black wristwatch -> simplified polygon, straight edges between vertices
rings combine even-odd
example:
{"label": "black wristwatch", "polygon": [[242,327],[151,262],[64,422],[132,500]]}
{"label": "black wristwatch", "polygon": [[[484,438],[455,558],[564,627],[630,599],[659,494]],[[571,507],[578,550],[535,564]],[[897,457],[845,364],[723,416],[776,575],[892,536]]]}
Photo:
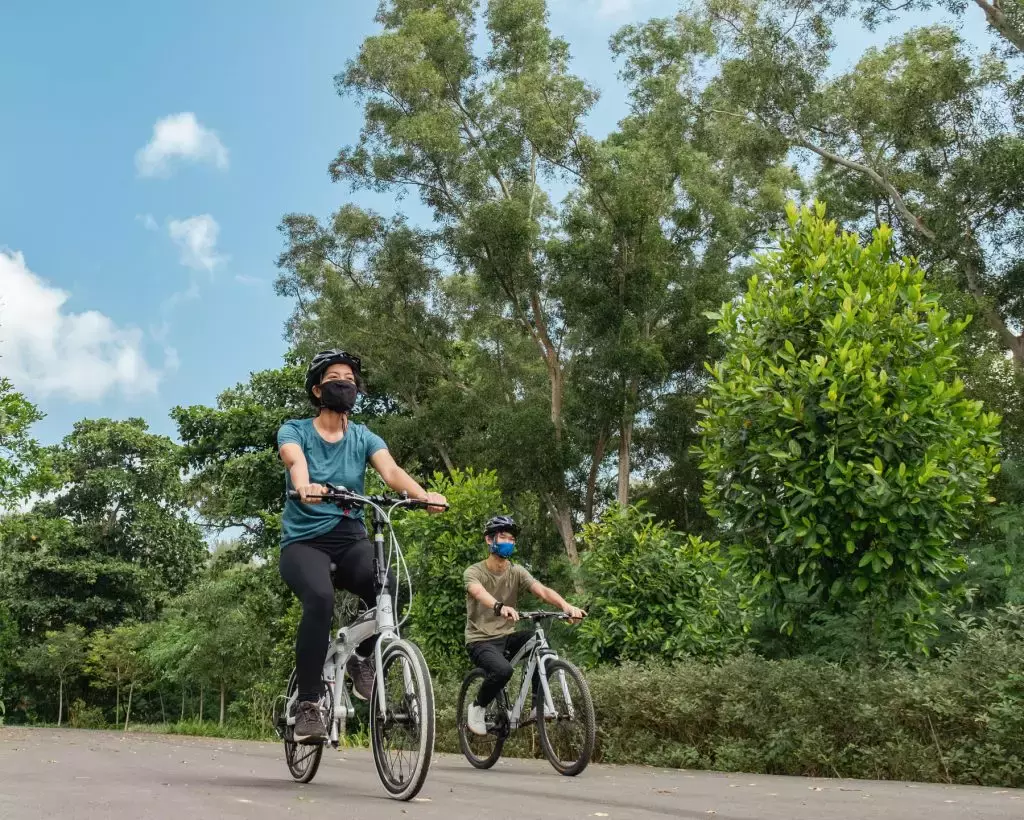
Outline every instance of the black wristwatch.
{"label": "black wristwatch", "polygon": [[497,616],[501,616],[501,611],[504,605],[501,601],[496,601],[493,607],[494,614]]}

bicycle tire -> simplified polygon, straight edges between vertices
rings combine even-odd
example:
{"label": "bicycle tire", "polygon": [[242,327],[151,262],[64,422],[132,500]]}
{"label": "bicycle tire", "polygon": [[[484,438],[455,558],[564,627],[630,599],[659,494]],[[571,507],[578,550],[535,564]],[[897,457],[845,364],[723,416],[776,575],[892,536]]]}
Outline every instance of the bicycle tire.
{"label": "bicycle tire", "polygon": [[[382,674],[375,677],[370,703],[370,737],[374,761],[381,783],[392,798],[405,801],[411,800],[421,789],[428,773],[434,749],[436,727],[433,690],[429,670],[420,650],[414,644],[400,640],[388,645],[382,655]],[[415,741],[417,757],[408,774],[400,773],[396,776],[392,762],[388,760],[384,732],[402,726],[416,725],[417,711],[419,718]],[[407,666],[416,690],[415,703],[410,702],[408,693],[405,693],[397,711],[393,709],[394,704],[388,701],[385,716],[381,716],[378,704],[379,678],[383,677],[386,685],[388,672],[401,658]],[[403,708],[409,708],[409,714],[402,715]]]}
{"label": "bicycle tire", "polygon": [[484,770],[492,768],[500,758],[508,735],[507,731],[503,732],[499,730],[492,734],[494,738],[494,747],[486,757],[477,756],[472,749],[471,741],[475,739],[484,740],[478,736],[470,732],[466,723],[466,713],[470,698],[475,698],[475,693],[479,687],[474,687],[474,681],[484,681],[485,671],[477,667],[466,675],[461,685],[457,703],[457,724],[460,748],[465,757],[471,765],[478,769]]}
{"label": "bicycle tire", "polygon": [[[286,727],[284,743],[286,764],[292,777],[296,782],[304,784],[311,782],[317,773],[323,755],[324,743],[314,744],[299,744],[287,739],[290,730]],[[289,680],[286,696],[286,702],[297,688],[297,676],[294,667]],[[300,750],[307,753],[297,758]]]}
{"label": "bicycle tire", "polygon": [[[589,686],[579,669],[571,663],[562,659],[556,659],[546,664],[546,672],[553,699],[556,699],[556,692],[552,686],[552,678],[557,683],[556,673],[560,671],[572,679],[579,689],[579,703],[574,702],[573,706],[577,719],[581,719],[584,728],[582,747],[576,759],[571,761],[562,760],[559,754],[554,749],[550,732],[549,720],[544,717],[543,688],[538,688],[535,700],[538,718],[537,723],[540,743],[545,756],[558,773],[567,776],[576,776],[584,771],[592,758],[596,744],[596,718]],[[560,713],[552,721],[556,726],[565,720]],[[560,685],[557,693],[561,694]]]}

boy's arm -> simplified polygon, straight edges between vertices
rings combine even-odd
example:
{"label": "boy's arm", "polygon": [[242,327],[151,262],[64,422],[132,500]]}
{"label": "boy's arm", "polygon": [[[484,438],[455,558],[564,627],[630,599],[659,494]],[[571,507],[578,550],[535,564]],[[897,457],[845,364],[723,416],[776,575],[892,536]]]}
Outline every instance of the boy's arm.
{"label": "boy's arm", "polygon": [[579,620],[586,616],[586,612],[567,602],[559,593],[535,580],[530,587],[530,592],[543,601],[560,609],[573,620]]}
{"label": "boy's arm", "polygon": [[[466,582],[467,591],[470,595],[489,609],[493,611],[495,606],[498,602],[496,598],[488,592],[482,584],[467,577]],[[500,613],[500,617],[504,617],[514,622],[519,620],[518,612],[514,608],[507,606],[503,606]]]}

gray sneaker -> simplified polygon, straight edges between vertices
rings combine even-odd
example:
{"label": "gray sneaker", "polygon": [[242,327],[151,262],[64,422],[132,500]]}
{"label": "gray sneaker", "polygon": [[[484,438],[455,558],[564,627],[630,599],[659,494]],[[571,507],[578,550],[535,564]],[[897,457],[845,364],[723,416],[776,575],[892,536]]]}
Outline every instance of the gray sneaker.
{"label": "gray sneaker", "polygon": [[356,697],[367,702],[371,696],[375,676],[374,671],[374,666],[372,658],[361,659],[353,654],[348,661],[346,666],[347,672],[353,683],[353,691]]}
{"label": "gray sneaker", "polygon": [[327,735],[318,704],[311,702],[300,702],[297,706],[297,714],[293,734],[294,742],[301,744],[314,744],[325,741]]}

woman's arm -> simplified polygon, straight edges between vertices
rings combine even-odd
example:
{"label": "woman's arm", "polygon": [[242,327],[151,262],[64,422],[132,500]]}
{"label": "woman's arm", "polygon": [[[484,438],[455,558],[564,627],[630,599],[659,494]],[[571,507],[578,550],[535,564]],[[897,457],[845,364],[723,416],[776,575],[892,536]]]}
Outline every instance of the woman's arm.
{"label": "woman's arm", "polygon": [[307,461],[301,448],[297,443],[288,442],[281,446],[279,452],[281,458],[289,472],[292,484],[305,503],[320,503],[319,496],[324,495],[325,489],[322,485],[310,483]]}
{"label": "woman's arm", "polygon": [[387,449],[380,449],[370,457],[371,464],[388,486],[395,491],[407,493],[409,497],[434,504],[443,505],[447,504],[445,497],[438,493],[426,491],[397,464]]}

